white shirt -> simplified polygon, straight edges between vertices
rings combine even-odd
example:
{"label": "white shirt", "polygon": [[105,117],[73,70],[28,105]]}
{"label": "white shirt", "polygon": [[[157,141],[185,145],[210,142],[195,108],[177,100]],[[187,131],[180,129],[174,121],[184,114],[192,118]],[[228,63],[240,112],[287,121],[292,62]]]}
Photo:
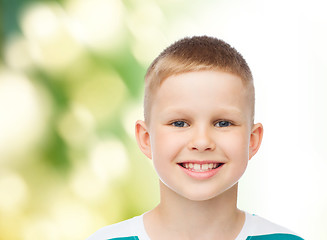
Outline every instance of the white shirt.
{"label": "white shirt", "polygon": [[[245,213],[245,221],[243,227],[241,231],[235,240],[304,240],[301,238],[289,230],[271,222],[265,219],[253,214]],[[142,215],[102,228],[89,237],[87,240],[151,240],[147,234],[144,225],[143,219],[144,213]]]}

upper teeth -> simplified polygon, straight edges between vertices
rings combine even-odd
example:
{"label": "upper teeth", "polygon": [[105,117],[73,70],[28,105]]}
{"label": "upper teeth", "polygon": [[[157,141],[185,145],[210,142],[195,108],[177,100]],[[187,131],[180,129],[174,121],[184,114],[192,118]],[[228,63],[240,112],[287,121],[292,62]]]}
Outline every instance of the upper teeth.
{"label": "upper teeth", "polygon": [[220,165],[217,163],[199,164],[195,163],[182,163],[182,165],[183,167],[193,171],[197,171],[201,172],[202,171],[206,171],[214,169],[218,167]]}

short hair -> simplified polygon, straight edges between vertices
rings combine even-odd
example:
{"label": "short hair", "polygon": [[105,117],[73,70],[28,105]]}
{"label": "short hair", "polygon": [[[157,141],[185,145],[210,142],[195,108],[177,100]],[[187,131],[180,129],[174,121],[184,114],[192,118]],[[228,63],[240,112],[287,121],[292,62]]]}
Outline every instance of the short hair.
{"label": "short hair", "polygon": [[145,121],[148,122],[151,109],[151,102],[157,90],[165,79],[171,76],[189,72],[210,70],[214,70],[226,72],[237,75],[241,78],[243,83],[248,89],[248,93],[249,101],[252,106],[252,123],[254,116],[254,90],[252,73],[246,61],[238,51],[222,40],[213,37],[203,36],[196,36],[192,37],[186,37],[174,43],[161,52],[159,56],[155,59],[149,67],[145,76],[144,112]]}

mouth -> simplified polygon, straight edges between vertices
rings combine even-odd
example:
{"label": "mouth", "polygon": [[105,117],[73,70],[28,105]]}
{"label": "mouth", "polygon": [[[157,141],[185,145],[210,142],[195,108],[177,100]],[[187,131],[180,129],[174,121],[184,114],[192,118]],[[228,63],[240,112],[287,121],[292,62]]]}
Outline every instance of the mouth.
{"label": "mouth", "polygon": [[182,163],[179,163],[177,164],[184,168],[190,171],[195,172],[205,172],[213,170],[218,168],[224,164],[225,163],[199,163],[186,162]]}

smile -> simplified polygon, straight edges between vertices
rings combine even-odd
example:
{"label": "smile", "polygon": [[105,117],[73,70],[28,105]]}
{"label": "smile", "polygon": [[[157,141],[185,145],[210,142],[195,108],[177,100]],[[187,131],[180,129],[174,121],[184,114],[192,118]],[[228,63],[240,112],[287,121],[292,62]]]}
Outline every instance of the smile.
{"label": "smile", "polygon": [[203,172],[210,171],[214,169],[216,169],[222,165],[224,164],[222,163],[202,163],[204,164],[196,163],[179,163],[179,165],[188,170],[195,172]]}
{"label": "smile", "polygon": [[193,161],[191,162],[182,162],[178,163],[178,164],[182,171],[192,178],[198,180],[204,180],[209,179],[216,175],[222,168],[225,163],[221,163],[209,161],[202,161],[204,162],[198,161]]}

